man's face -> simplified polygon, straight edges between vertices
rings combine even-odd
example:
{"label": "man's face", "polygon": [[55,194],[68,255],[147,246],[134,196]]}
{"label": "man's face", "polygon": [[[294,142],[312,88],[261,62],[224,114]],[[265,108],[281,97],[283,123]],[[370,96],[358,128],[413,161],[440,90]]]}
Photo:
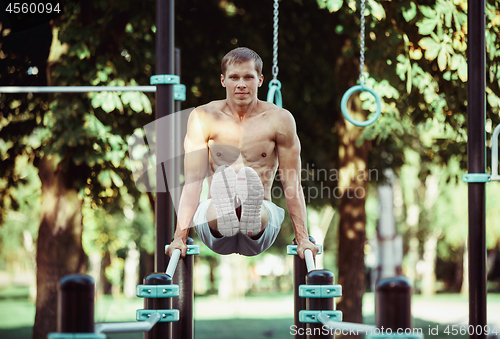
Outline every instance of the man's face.
{"label": "man's face", "polygon": [[247,105],[257,98],[257,89],[263,84],[263,75],[258,74],[255,68],[255,62],[253,60],[245,62],[228,65],[225,75],[221,75],[221,80],[222,86],[226,88],[227,99],[232,101],[238,105]]}

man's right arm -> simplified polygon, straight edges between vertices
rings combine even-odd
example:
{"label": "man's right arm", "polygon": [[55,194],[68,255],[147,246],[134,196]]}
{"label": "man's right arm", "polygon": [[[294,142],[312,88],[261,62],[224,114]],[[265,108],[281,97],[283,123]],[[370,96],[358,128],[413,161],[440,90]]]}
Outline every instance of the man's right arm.
{"label": "man's right arm", "polygon": [[208,145],[207,147],[208,134],[202,122],[203,118],[201,113],[195,109],[191,113],[188,120],[187,129],[187,133],[184,142],[184,148],[185,152],[184,161],[184,169],[185,183],[181,195],[177,215],[177,224],[173,240],[167,250],[166,254],[171,255],[174,249],[179,248],[183,257],[186,255],[187,248],[186,243],[192,219],[198,206],[204,180],[207,174],[209,161],[208,156]]}

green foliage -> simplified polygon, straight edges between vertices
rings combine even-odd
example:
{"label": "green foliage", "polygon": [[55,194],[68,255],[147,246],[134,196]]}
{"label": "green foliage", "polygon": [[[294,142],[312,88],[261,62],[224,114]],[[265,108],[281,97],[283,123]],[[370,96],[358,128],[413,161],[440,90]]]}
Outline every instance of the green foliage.
{"label": "green foliage", "polygon": [[127,248],[130,241],[132,241],[140,247],[150,253],[154,253],[154,247],[155,243],[154,238],[153,216],[149,202],[144,196],[136,202],[132,197],[128,195],[125,188],[121,188],[121,192],[124,202],[123,208],[124,214],[115,213],[111,213],[111,209],[97,208],[89,198],[85,199],[83,210],[83,215],[85,227],[83,239],[83,245],[86,253],[99,253],[103,256],[107,253],[114,255],[121,250]]}
{"label": "green foliage", "polygon": [[318,0],[318,3],[321,9],[326,8],[331,12],[335,12],[339,10],[342,6],[343,4],[343,0]]}
{"label": "green foliage", "polygon": [[[420,165],[419,179],[423,182],[429,173],[455,160],[463,170],[466,166],[466,84],[467,76],[466,51],[466,0],[412,1],[368,1],[364,14],[367,22],[366,57],[367,84],[376,90],[383,99],[382,117],[377,123],[365,129],[358,144],[365,140],[373,141],[368,168],[394,168],[397,172],[405,162],[413,164],[408,148],[416,152]],[[0,141],[0,177],[5,189],[0,191],[0,216],[5,217],[7,210],[21,208],[13,189],[26,181],[14,171],[16,159],[24,155],[34,163],[44,155],[56,155],[60,166],[70,174],[70,185],[79,191],[86,204],[88,225],[90,237],[86,247],[101,251],[114,250],[132,240],[146,246],[152,242],[139,237],[135,232],[151,228],[151,211],[140,205],[148,199],[136,190],[128,168],[126,139],[136,130],[152,120],[153,96],[142,93],[104,93],[91,94],[17,95],[0,94],[0,127],[2,134]],[[149,0],[141,2],[106,0],[93,3],[92,20],[85,24],[78,2],[66,2],[64,19],[53,24],[59,29],[57,39],[48,23],[36,31],[25,32],[34,42],[27,51],[23,46],[29,45],[24,36],[1,29],[1,58],[10,62],[0,65],[0,81],[2,85],[46,85],[49,78],[51,85],[105,85],[116,86],[148,84],[150,75],[155,74],[155,1]],[[284,105],[295,116],[302,147],[303,167],[334,170],[338,165],[338,136],[334,125],[340,117],[340,101],[343,86],[354,83],[358,76],[356,60],[359,53],[359,1],[327,0],[298,0],[280,2],[279,66]],[[264,58],[264,77],[271,80],[272,36],[272,5],[267,10],[258,1],[193,0],[176,3],[176,46],[182,50],[182,81],[188,88],[187,108],[225,97],[219,79],[221,56],[236,46],[247,46],[254,49]],[[500,17],[493,0],[487,0],[487,89],[488,117],[494,126],[500,123],[500,74],[498,37],[500,33]],[[52,38],[68,48],[59,60],[47,64]],[[330,189],[336,186],[336,181],[303,180],[305,189],[326,184]],[[369,94],[362,94],[363,108],[373,111],[375,102]],[[311,205],[337,204],[336,199],[323,197],[311,201]],[[348,78],[338,78],[339,70],[347,65],[355,65]],[[137,224],[125,215],[131,210],[145,221]],[[131,225],[113,241],[109,240],[123,224]],[[35,65],[40,72],[30,77],[26,71]],[[100,243],[97,234],[108,234],[108,241]],[[104,215],[111,215],[110,225],[99,225],[107,222]],[[265,85],[258,96],[264,99]]]}
{"label": "green foliage", "polygon": [[[153,98],[143,93],[117,93],[103,92],[84,94],[0,94],[0,108],[4,114],[0,119],[1,138],[0,148],[3,161],[0,172],[3,188],[0,192],[0,213],[7,221],[2,223],[0,242],[14,236],[10,244],[17,247],[23,227],[13,234],[11,215],[15,209],[19,216],[28,212],[15,186],[22,187],[26,179],[15,172],[13,167],[21,156],[36,164],[40,158],[47,155],[56,156],[58,167],[65,171],[68,185],[77,190],[84,201],[84,246],[88,253],[110,253],[112,258],[132,241],[149,253],[154,252],[153,217],[149,198],[137,191],[127,162],[128,154],[127,137],[153,119],[152,112]],[[47,24],[41,29],[29,31],[25,34],[7,32],[4,24],[0,35],[1,59],[8,58],[10,65],[0,68],[1,85],[47,85],[47,78],[50,85],[67,86],[81,85],[120,86],[148,84],[154,66],[154,1],[146,1],[139,4],[106,1],[93,4],[92,17],[100,19],[83,23],[78,2],[65,4],[65,19],[54,22],[54,30]],[[46,65],[52,38],[53,40],[51,54],[56,51],[55,45],[62,44],[58,51],[63,51],[61,58]],[[37,33],[42,35],[38,42],[41,46],[33,45],[33,50],[23,50]],[[37,213],[32,213],[30,227],[23,228],[35,231],[38,224]],[[39,74],[29,76],[26,71],[35,65]]]}

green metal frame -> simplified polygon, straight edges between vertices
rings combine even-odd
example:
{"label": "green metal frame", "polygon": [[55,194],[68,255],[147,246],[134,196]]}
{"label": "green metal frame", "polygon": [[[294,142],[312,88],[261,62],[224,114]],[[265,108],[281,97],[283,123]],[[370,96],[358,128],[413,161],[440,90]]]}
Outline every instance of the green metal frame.
{"label": "green metal frame", "polygon": [[[287,248],[287,255],[297,255],[297,245],[288,245]],[[322,254],[322,246],[320,245],[316,245],[319,249],[318,255],[321,254]]]}
{"label": "green metal frame", "polygon": [[462,179],[464,183],[486,183],[491,181],[491,175],[486,173],[468,173],[463,175]]}
{"label": "green metal frame", "polygon": [[136,288],[136,293],[137,297],[146,298],[164,298],[179,297],[179,286],[174,284],[172,285],[138,285]]}
{"label": "green metal frame", "polygon": [[317,317],[319,313],[321,313],[327,315],[331,320],[341,322],[342,320],[342,311],[335,310],[331,311],[325,311],[303,310],[299,312],[299,321],[302,323],[318,323],[320,322]]}
{"label": "green metal frame", "polygon": [[150,77],[150,85],[174,85],[174,99],[178,101],[186,101],[186,86],[180,83],[180,77],[176,75],[162,74],[164,75],[155,75]]}
{"label": "green metal frame", "polygon": [[159,322],[174,322],[179,321],[180,317],[180,315],[179,310],[175,309],[153,310],[144,309],[140,309],[136,311],[136,320],[139,321],[144,321],[148,320],[151,315],[155,313],[160,313],[160,318]]}
{"label": "green metal frame", "polygon": [[342,285],[299,285],[299,296],[305,298],[333,298],[342,296]]}
{"label": "green metal frame", "polygon": [[[198,245],[187,245],[188,248],[186,254],[189,255],[199,255],[200,253],[200,246]],[[170,245],[166,245],[165,248],[165,252],[169,246]]]}
{"label": "green metal frame", "polygon": [[106,334],[100,333],[49,333],[47,337],[49,339],[106,339]]}

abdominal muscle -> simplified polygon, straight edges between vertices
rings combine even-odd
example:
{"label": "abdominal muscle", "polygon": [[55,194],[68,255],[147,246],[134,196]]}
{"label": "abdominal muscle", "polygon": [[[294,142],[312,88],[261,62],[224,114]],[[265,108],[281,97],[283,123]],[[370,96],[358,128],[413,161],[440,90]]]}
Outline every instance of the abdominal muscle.
{"label": "abdominal muscle", "polygon": [[[273,151],[272,157],[266,156],[266,161],[259,161],[251,162],[243,158],[241,153],[237,160],[232,163],[220,162],[214,162],[211,155],[210,158],[210,172],[208,178],[208,182],[209,188],[211,187],[212,177],[217,168],[223,165],[228,165],[232,167],[237,174],[243,167],[250,167],[256,171],[259,176],[264,187],[264,200],[272,201],[271,189],[273,184],[278,166],[278,162],[277,160],[276,153]],[[211,198],[210,192],[208,198]]]}

